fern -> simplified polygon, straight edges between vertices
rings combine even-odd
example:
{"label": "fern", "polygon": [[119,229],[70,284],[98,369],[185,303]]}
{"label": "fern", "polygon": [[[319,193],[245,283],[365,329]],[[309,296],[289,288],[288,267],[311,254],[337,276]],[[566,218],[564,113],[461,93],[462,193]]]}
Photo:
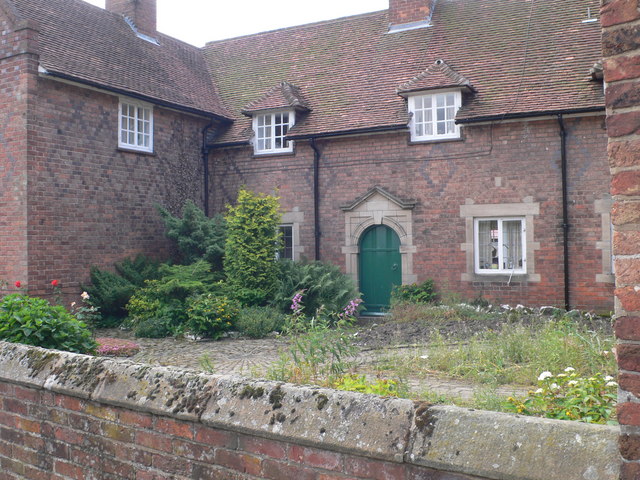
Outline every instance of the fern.
{"label": "fern", "polygon": [[295,293],[304,290],[303,299],[306,314],[313,315],[321,305],[328,311],[336,312],[341,310],[348,302],[359,295],[351,278],[341,272],[337,266],[320,262],[306,263],[287,261],[280,261],[279,282],[279,288],[274,296],[273,305],[285,312],[290,312],[291,300]]}

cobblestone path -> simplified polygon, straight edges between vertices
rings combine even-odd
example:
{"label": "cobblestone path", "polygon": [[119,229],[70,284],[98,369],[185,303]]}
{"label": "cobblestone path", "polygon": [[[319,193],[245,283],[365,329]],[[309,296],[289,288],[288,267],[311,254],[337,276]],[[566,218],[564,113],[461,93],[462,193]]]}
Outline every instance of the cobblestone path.
{"label": "cobblestone path", "polygon": [[[136,362],[167,366],[175,366],[221,374],[235,374],[253,377],[264,377],[269,367],[279,360],[281,350],[286,350],[287,342],[281,339],[232,339],[228,338],[216,341],[195,341],[187,339],[164,338],[158,339],[133,338],[131,332],[114,329],[98,331],[97,336],[119,338],[133,340],[141,346],[141,351],[130,359]],[[443,378],[433,375],[419,376],[409,376],[408,381],[412,392],[421,393],[427,390],[436,394],[453,396],[467,400],[473,398],[475,391],[481,390],[482,386],[463,381]],[[379,349],[362,351],[356,359],[357,371],[374,376],[376,365],[389,352]],[[514,394],[521,395],[527,392],[525,388],[512,386],[499,387],[497,393],[506,397]],[[402,355],[401,349],[395,348],[395,355]]]}

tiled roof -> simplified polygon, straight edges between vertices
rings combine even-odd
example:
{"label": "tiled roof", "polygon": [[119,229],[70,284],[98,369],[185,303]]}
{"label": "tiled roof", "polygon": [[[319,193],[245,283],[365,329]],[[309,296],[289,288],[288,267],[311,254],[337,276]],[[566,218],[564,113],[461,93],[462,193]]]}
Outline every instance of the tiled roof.
{"label": "tiled roof", "polygon": [[230,116],[222,105],[210,78],[200,49],[165,35],[158,33],[157,38],[159,45],[140,39],[122,17],[80,0],[10,0],[23,18],[35,21],[40,33],[40,63],[48,72],[95,85],[170,104],[176,107],[219,116]]}
{"label": "tiled roof", "polygon": [[283,80],[299,87],[314,110],[289,131],[292,137],[370,129],[401,128],[408,123],[406,100],[396,94],[398,86],[419,75],[438,59],[443,59],[453,70],[471,81],[476,92],[465,100],[457,118],[463,121],[525,115],[533,112],[537,113],[604,108],[602,84],[591,80],[589,69],[600,57],[600,23],[583,23],[588,7],[597,12],[599,0],[440,0],[436,4],[431,27],[388,34],[388,14],[384,11],[209,43],[204,48],[207,64],[225,104],[232,110],[235,122],[219,139],[219,143],[247,141],[250,135],[250,120],[241,114],[244,107],[257,100],[276,83]]}
{"label": "tiled roof", "polygon": [[463,76],[453,70],[443,60],[438,59],[431,65],[417,76],[397,88],[397,92],[401,94],[425,90],[455,87],[463,87],[472,90],[471,82]]}
{"label": "tiled roof", "polygon": [[250,103],[242,109],[242,113],[250,115],[251,113],[260,111],[289,108],[301,111],[306,111],[310,110],[310,106],[304,98],[299,88],[286,82],[281,82],[272,88],[256,101]]}

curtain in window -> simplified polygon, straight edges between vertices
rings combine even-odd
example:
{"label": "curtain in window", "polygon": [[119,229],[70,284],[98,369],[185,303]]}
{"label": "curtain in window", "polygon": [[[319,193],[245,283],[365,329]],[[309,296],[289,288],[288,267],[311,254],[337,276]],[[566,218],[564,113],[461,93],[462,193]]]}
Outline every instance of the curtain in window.
{"label": "curtain in window", "polygon": [[503,246],[504,250],[503,265],[503,269],[507,270],[518,269],[522,268],[522,226],[520,220],[506,220],[502,222],[503,232]]}
{"label": "curtain in window", "polygon": [[497,230],[497,226],[492,226],[492,224],[498,223],[494,221],[478,221],[478,238],[479,260],[479,269],[490,269],[492,265],[493,253],[494,248],[492,244],[491,237],[492,228]]}

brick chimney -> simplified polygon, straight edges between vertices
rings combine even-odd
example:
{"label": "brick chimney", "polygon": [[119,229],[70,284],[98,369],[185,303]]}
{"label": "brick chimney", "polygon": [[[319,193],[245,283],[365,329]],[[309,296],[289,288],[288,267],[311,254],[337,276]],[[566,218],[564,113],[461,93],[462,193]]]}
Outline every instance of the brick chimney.
{"label": "brick chimney", "polygon": [[400,25],[412,24],[427,23],[430,19],[436,0],[389,0],[389,20],[392,27]]}
{"label": "brick chimney", "polygon": [[131,20],[139,32],[152,37],[156,37],[156,0],[106,0],[105,9],[109,11],[126,17]]}

